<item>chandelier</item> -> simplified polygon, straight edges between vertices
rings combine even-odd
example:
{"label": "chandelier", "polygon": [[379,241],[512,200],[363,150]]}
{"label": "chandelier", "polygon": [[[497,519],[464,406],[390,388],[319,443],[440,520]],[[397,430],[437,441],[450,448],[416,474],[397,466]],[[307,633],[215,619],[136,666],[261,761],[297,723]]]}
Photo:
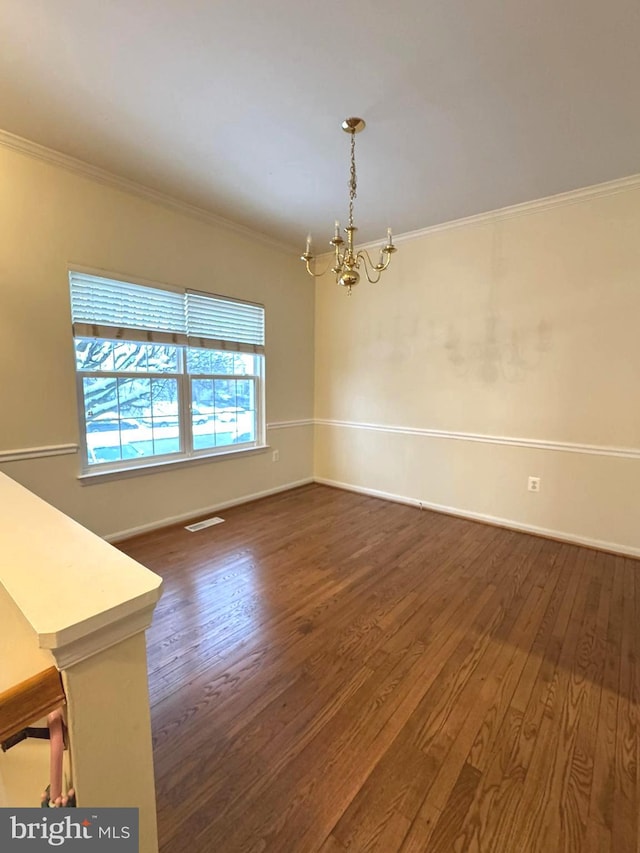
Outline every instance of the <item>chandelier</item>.
{"label": "chandelier", "polygon": [[350,296],[352,289],[360,280],[360,271],[361,267],[368,281],[373,284],[378,282],[383,271],[388,268],[392,254],[397,250],[393,244],[391,227],[387,229],[387,242],[380,250],[378,263],[374,263],[366,250],[354,248],[354,233],[358,230],[353,223],[353,207],[357,192],[357,180],[355,158],[355,135],[365,128],[365,121],[357,117],[351,117],[342,122],[342,129],[351,135],[350,154],[349,205],[348,225],[344,230],[347,236],[346,242],[340,235],[340,223],[336,219],[334,236],[329,242],[335,253],[334,259],[322,273],[316,273],[311,268],[311,263],[315,257],[312,252],[312,239],[310,233],[307,237],[305,250],[300,259],[305,262],[307,272],[314,277],[320,277],[330,269],[335,275],[337,284],[346,288]]}

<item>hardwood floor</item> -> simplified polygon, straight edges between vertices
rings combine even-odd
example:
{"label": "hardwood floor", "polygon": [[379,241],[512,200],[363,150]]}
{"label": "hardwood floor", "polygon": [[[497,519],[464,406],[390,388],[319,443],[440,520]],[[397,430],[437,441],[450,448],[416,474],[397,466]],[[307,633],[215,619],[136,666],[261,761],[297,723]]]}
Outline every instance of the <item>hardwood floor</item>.
{"label": "hardwood floor", "polygon": [[640,776],[640,562],[323,487],[311,485],[221,513],[226,523],[192,534],[177,526],[130,540],[119,547],[166,578],[148,642],[160,840],[162,853],[232,853],[236,851],[458,853],[639,853]]}

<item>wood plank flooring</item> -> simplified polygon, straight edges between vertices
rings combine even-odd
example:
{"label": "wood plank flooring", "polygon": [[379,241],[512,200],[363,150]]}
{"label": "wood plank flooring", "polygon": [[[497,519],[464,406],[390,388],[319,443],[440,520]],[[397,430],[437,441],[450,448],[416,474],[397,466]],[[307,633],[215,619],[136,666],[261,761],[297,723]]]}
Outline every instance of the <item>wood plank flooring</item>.
{"label": "wood plank flooring", "polygon": [[161,853],[336,853],[370,851],[397,853],[640,853],[640,562],[319,486],[310,485],[221,513],[226,523],[193,534],[177,526],[129,540],[119,547],[164,577],[166,586],[147,639]]}

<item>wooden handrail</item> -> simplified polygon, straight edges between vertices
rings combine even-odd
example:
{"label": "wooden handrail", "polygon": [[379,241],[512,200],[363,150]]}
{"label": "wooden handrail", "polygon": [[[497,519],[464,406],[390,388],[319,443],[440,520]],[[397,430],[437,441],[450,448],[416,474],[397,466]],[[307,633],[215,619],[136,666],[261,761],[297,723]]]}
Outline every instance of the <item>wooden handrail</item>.
{"label": "wooden handrail", "polygon": [[0,744],[15,735],[34,722],[50,713],[64,703],[65,695],[60,674],[54,666],[25,680],[0,694]]}

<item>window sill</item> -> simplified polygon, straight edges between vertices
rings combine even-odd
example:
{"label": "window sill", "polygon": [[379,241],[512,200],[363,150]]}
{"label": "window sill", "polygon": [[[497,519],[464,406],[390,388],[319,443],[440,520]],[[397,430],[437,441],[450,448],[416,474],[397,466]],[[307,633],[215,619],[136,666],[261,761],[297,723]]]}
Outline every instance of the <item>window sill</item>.
{"label": "window sill", "polygon": [[254,447],[238,449],[221,453],[206,454],[185,458],[169,459],[161,461],[155,461],[131,467],[113,468],[80,474],[77,478],[83,486],[107,481],[157,473],[177,467],[196,465],[201,463],[228,460],[234,458],[265,453],[270,449],[270,445],[260,445]]}

